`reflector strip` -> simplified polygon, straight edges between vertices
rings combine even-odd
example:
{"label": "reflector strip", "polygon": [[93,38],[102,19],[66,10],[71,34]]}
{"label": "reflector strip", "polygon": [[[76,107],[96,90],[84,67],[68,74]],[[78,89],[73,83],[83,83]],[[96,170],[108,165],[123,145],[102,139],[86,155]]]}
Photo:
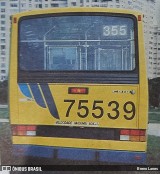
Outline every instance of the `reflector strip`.
{"label": "reflector strip", "polygon": [[142,157],[137,155],[135,156],[135,160],[141,160]]}

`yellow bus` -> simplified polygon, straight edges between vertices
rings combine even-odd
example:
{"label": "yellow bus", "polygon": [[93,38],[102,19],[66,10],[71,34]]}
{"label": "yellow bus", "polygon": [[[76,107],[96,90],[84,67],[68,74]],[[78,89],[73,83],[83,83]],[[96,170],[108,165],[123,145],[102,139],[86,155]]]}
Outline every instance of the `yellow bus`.
{"label": "yellow bus", "polygon": [[9,91],[10,105],[10,122],[12,129],[13,154],[17,156],[28,156],[74,160],[92,160],[90,161],[142,164],[146,163],[147,134],[146,134],[148,119],[148,93],[143,34],[143,15],[138,12],[128,10],[101,8],[55,8],[49,9],[25,12],[17,14],[12,17],[11,49],[10,70],[10,87]]}

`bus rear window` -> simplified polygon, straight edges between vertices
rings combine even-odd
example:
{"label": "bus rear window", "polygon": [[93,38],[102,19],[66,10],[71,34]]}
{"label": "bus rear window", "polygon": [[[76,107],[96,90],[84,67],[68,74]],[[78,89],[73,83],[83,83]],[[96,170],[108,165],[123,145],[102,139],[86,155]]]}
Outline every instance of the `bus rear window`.
{"label": "bus rear window", "polygon": [[25,18],[20,20],[19,27],[19,66],[20,70],[29,71],[131,71],[135,69],[135,45],[134,22],[133,18],[121,16],[116,16],[88,15],[80,16],[52,16],[29,18]]}

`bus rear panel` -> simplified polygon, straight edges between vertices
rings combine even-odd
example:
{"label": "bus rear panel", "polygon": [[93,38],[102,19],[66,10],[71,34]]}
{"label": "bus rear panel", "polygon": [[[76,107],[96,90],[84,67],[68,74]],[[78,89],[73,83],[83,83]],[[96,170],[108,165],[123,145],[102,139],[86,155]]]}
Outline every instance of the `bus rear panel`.
{"label": "bus rear panel", "polygon": [[146,163],[146,150],[147,140],[146,136],[148,103],[147,92],[147,85],[145,59],[143,38],[142,21],[142,15],[136,12],[130,11],[99,8],[61,8],[55,9],[25,12],[13,16],[12,21],[11,53],[10,74],[10,118],[12,130],[13,154],[19,156],[29,156],[64,159],[79,160],[86,160],[108,162],[142,164]]}

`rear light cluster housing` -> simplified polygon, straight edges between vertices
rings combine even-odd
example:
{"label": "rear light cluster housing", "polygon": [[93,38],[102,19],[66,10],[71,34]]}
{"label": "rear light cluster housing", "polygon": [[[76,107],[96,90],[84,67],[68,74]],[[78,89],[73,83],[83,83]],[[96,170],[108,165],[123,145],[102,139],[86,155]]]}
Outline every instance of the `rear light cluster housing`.
{"label": "rear light cluster housing", "polygon": [[129,129],[122,129],[124,130],[120,130],[120,140],[125,141],[130,141],[145,142],[146,140],[146,130],[134,129],[133,130]]}
{"label": "rear light cluster housing", "polygon": [[37,127],[32,125],[16,125],[12,126],[12,135],[15,136],[36,136],[36,131]]}
{"label": "rear light cluster housing", "polygon": [[[120,132],[120,141],[124,141],[141,142],[145,142],[146,140],[146,130],[136,129],[121,129]],[[36,136],[37,126],[33,125],[12,125],[12,135],[15,136]]]}

